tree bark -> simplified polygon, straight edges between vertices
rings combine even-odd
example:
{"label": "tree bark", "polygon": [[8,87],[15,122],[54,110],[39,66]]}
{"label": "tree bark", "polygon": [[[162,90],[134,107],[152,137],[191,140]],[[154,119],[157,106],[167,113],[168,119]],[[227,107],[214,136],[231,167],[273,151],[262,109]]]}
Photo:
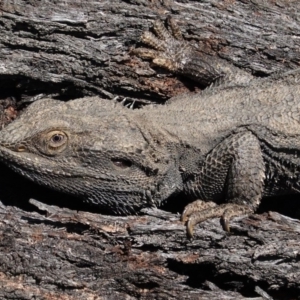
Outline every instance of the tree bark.
{"label": "tree bark", "polygon": [[[236,218],[231,222],[231,234],[224,233],[217,219],[207,221],[196,228],[194,241],[187,240],[184,226],[177,215],[168,211],[145,210],[143,216],[130,216],[118,217],[92,212],[78,200],[50,191],[26,181],[1,165],[0,176],[0,215],[0,299],[135,299],[242,299],[246,298],[265,299],[272,296],[277,299],[290,299],[300,295],[300,225],[299,221],[275,212],[267,212],[244,218]],[[172,15],[182,29],[184,37],[206,55],[217,55],[257,76],[267,76],[275,72],[293,69],[299,66],[300,32],[299,20],[300,3],[293,1],[204,1],[181,0],[73,1],[1,0],[0,8],[0,99],[6,99],[1,109],[0,124],[11,122],[23,104],[44,96],[65,100],[96,94],[108,100],[118,96],[141,105],[153,102],[162,102],[172,96],[189,91],[201,91],[197,83],[173,75],[154,67],[150,63],[128,54],[130,48],[138,46],[141,33],[150,27],[153,20]],[[299,200],[284,198],[279,210],[294,217],[300,217]],[[264,211],[275,207],[276,199],[269,202],[266,198]]]}

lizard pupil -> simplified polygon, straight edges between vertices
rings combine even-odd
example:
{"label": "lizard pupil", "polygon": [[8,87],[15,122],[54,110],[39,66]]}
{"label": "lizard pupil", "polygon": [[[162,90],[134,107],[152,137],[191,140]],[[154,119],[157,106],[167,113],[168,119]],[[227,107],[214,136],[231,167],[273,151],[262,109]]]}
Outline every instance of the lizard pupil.
{"label": "lizard pupil", "polygon": [[52,142],[57,143],[62,142],[64,138],[64,136],[60,134],[56,134],[52,136]]}
{"label": "lizard pupil", "polygon": [[124,159],[112,159],[113,164],[118,167],[124,169],[131,167],[132,163],[131,161]]}

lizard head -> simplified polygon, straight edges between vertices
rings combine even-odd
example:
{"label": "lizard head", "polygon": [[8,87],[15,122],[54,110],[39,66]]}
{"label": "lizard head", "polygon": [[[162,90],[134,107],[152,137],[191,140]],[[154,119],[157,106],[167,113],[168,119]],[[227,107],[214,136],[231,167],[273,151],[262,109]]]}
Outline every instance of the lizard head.
{"label": "lizard head", "polygon": [[181,188],[182,182],[175,159],[161,144],[159,134],[153,135],[152,128],[148,131],[134,110],[130,110],[115,102],[100,99],[95,98],[84,98],[67,102],[48,99],[38,101],[29,106],[23,114],[0,132],[0,159],[10,167],[19,173],[36,182],[54,189],[80,197],[90,203],[95,204],[114,213],[123,214],[134,213],[142,208],[157,205]]}

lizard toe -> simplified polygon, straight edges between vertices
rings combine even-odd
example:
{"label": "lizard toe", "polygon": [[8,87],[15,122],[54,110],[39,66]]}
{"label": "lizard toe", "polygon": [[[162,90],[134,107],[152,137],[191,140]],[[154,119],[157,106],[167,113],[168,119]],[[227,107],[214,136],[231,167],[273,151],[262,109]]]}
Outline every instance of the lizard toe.
{"label": "lizard toe", "polygon": [[198,212],[200,212],[209,208],[215,207],[216,205],[216,203],[209,201],[197,200],[187,205],[184,210],[181,216],[181,221],[183,222],[187,222],[190,216],[195,213]]}
{"label": "lizard toe", "polygon": [[[186,228],[187,230],[187,237],[192,238],[193,236],[195,224],[196,225],[203,222],[211,218],[220,217],[224,231],[229,232],[230,230],[230,225],[229,225],[231,218],[235,216],[239,216],[252,213],[254,210],[244,205],[235,204],[229,203],[216,206],[216,204],[212,202],[206,202],[212,205],[208,208],[202,209],[198,209],[205,206],[201,203],[196,201],[195,205],[194,202],[185,209],[182,216],[182,220],[187,220]],[[196,210],[192,211],[193,207],[199,208]],[[199,200],[203,203],[204,201]]]}

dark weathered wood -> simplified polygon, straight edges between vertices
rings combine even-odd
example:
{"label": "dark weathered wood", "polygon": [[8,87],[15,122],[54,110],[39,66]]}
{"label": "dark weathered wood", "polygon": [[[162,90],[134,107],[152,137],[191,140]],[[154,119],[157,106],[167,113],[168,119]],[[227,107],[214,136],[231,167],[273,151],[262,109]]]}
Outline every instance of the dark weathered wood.
{"label": "dark weathered wood", "polygon": [[[184,225],[178,221],[178,215],[160,211],[145,211],[145,216],[114,217],[84,212],[91,209],[72,198],[49,191],[24,180],[1,165],[0,170],[0,236],[0,299],[134,299],[240,299],[252,297],[262,300],[263,291],[279,299],[291,298],[300,295],[300,225],[299,221],[272,212],[234,220],[232,224],[232,234],[224,233],[217,219],[207,222],[197,227],[194,241],[186,240]],[[300,33],[300,1],[194,1],[190,0],[140,1],[47,1],[1,0],[0,5],[0,99],[9,99],[1,103],[0,124],[12,121],[16,113],[15,103],[8,97],[14,97],[19,101],[32,101],[41,94],[66,100],[87,95],[97,95],[110,99],[116,96],[125,97],[144,103],[164,100],[173,95],[198,88],[194,83],[153,67],[149,63],[128,55],[129,48],[135,46],[142,31],[150,27],[152,21],[170,14],[177,20],[186,38],[199,47],[199,51],[211,55],[218,55],[258,76],[266,76],[276,71],[294,69],[299,65]],[[298,203],[292,210],[292,202],[288,202],[286,212],[299,217],[300,211]],[[60,208],[28,200],[33,197],[50,204],[56,203]]]}
{"label": "dark weathered wood", "polygon": [[178,220],[178,216],[160,210],[145,210],[145,216],[115,217],[55,207],[32,200],[30,202],[38,208],[39,212],[27,212],[16,207],[0,205],[0,267],[0,297],[5,299],[10,295],[11,299],[30,299],[34,295],[39,299],[87,299],[92,296],[107,299],[129,295],[133,297],[171,299],[195,297],[205,299],[221,299],[227,295],[228,299],[243,299],[237,292],[227,292],[215,288],[211,291],[203,291],[203,287],[213,287],[212,282],[221,288],[232,290],[238,289],[248,296],[254,296],[255,287],[259,286],[272,294],[285,293],[299,294],[300,267],[299,248],[300,222],[273,212],[237,219],[232,222],[232,234],[227,234],[222,230],[218,220],[211,220],[197,227],[194,241],[187,240],[183,224]]}
{"label": "dark weathered wood", "polygon": [[[296,1],[166,1],[121,1],[117,0],[105,1],[47,1],[1,0],[0,5],[0,86],[2,93],[20,97],[35,96],[40,93],[50,94],[59,98],[75,98],[82,95],[99,95],[103,97],[112,98],[117,95],[153,101],[167,98],[188,89],[172,75],[159,74],[139,59],[128,55],[129,48],[135,45],[143,31],[151,26],[151,22],[158,18],[165,19],[166,15],[173,15],[182,29],[185,38],[194,41],[202,51],[214,55],[218,55],[260,76],[266,75],[279,70],[296,68],[299,64],[300,37],[299,14],[300,4]],[[190,87],[191,83],[185,83]]]}

